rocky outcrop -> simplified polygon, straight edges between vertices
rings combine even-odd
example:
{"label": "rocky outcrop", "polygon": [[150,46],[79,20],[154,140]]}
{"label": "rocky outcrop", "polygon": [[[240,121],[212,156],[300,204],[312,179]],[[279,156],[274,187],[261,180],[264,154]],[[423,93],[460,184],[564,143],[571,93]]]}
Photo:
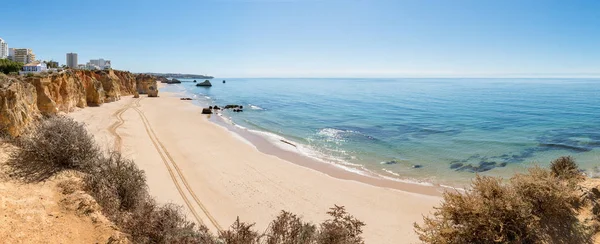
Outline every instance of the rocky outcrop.
{"label": "rocky outcrop", "polygon": [[46,75],[38,75],[30,77],[0,77],[0,131],[6,131],[12,136],[18,136],[31,122],[43,115],[51,115],[61,112],[70,112],[77,108],[83,108],[87,106],[99,106],[106,102],[118,101],[123,95],[146,94],[150,96],[158,96],[158,90],[155,77],[144,74],[133,74],[126,71],[106,70],[100,71],[68,70],[63,72]]}
{"label": "rocky outcrop", "polygon": [[205,80],[204,82],[196,84],[196,86],[203,86],[208,87],[212,86],[212,85],[209,80]]}
{"label": "rocky outcrop", "polygon": [[143,94],[155,93],[152,91],[150,89],[151,86],[156,92],[156,97],[158,93],[157,85],[157,81],[155,77],[150,75],[144,74],[138,74],[136,78],[136,85],[138,93]]}
{"label": "rocky outcrop", "polygon": [[8,133],[9,136],[16,136],[21,133],[22,128],[26,127],[36,120],[40,117],[40,113],[37,107],[37,99],[35,87],[31,84],[16,80],[0,77],[0,132]]}

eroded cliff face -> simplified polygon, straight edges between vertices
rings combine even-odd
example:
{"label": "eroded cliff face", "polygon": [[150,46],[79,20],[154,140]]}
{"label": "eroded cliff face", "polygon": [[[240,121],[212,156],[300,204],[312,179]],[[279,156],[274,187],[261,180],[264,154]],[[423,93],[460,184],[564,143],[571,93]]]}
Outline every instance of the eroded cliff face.
{"label": "eroded cliff face", "polygon": [[16,136],[22,132],[23,128],[25,128],[40,117],[40,113],[37,106],[36,88],[32,85],[15,79],[6,79],[2,80],[0,76],[0,133],[7,133],[12,136]]}
{"label": "eroded cliff face", "polygon": [[156,79],[152,76],[141,74],[133,74],[129,72],[112,70],[104,71],[68,70],[63,72],[40,76],[11,78],[7,77],[0,77],[0,130],[7,131],[12,137],[20,135],[26,127],[42,115],[51,115],[61,112],[70,112],[77,108],[83,108],[87,106],[99,106],[104,103],[120,100],[121,96],[132,95],[137,92],[151,96],[156,96],[158,90],[156,86]]}

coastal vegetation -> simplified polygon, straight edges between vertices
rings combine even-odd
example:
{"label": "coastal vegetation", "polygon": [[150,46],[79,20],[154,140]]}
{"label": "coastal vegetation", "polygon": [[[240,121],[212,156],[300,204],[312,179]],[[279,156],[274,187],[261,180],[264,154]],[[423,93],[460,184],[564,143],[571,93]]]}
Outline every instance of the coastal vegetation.
{"label": "coastal vegetation", "polygon": [[28,129],[13,142],[19,149],[10,154],[9,165],[14,177],[30,182],[43,181],[54,175],[64,171],[74,171],[83,174],[84,190],[93,197],[100,206],[104,215],[121,229],[132,243],[220,243],[243,244],[307,243],[322,244],[359,244],[364,243],[362,236],[364,223],[347,213],[343,206],[333,206],[328,213],[331,218],[317,225],[303,221],[300,217],[284,210],[272,221],[267,230],[262,233],[254,229],[254,224],[242,222],[239,218],[227,229],[215,234],[210,232],[206,226],[196,224],[186,219],[179,206],[172,204],[159,204],[149,195],[144,171],[139,169],[134,161],[125,158],[118,152],[103,153],[82,124],[62,115],[56,115],[48,118]]}
{"label": "coastal vegetation", "polygon": [[444,201],[435,211],[432,217],[425,217],[422,225],[415,224],[415,229],[421,241],[428,243],[592,243],[594,235],[598,233],[600,216],[600,192],[595,186],[589,187],[584,184],[584,177],[571,157],[560,157],[551,163],[550,169],[537,167],[530,168],[526,174],[517,174],[505,183],[500,178],[477,176],[466,193],[454,192],[446,192],[443,197]]}
{"label": "coastal vegetation", "polygon": [[19,72],[22,68],[24,64],[19,62],[15,62],[7,59],[0,59],[0,73],[9,74],[13,72]]}

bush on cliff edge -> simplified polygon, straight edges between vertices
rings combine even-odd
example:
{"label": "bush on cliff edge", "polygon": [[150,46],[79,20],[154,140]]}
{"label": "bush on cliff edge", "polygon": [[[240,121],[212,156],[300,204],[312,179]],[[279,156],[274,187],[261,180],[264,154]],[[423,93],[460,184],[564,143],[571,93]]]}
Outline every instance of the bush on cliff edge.
{"label": "bush on cliff edge", "polygon": [[477,176],[466,193],[452,192],[446,192],[443,197],[444,201],[436,210],[432,217],[425,217],[422,225],[415,224],[415,229],[421,241],[428,243],[591,243],[592,231],[577,220],[577,210],[580,205],[577,182],[583,179],[571,158],[561,158],[553,162],[552,170],[536,167],[532,168],[525,174],[517,174],[505,183],[499,178]]}
{"label": "bush on cliff edge", "polygon": [[88,171],[99,155],[99,150],[92,136],[88,132],[83,125],[66,116],[54,116],[42,121],[23,135],[17,139],[16,143],[20,149],[12,153],[8,163],[12,166],[17,177],[30,181],[38,181],[43,180],[62,170],[78,170],[84,172]]}

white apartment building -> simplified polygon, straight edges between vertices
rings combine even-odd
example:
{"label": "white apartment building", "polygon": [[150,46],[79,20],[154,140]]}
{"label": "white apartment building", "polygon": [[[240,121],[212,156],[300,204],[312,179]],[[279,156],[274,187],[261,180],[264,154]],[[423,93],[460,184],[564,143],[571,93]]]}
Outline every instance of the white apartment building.
{"label": "white apartment building", "polygon": [[90,70],[91,69],[101,69],[99,70],[110,69],[111,67],[111,60],[97,59],[95,60],[93,59],[88,62],[86,66],[88,66]]}
{"label": "white apartment building", "polygon": [[3,59],[8,58],[9,54],[8,45],[1,37],[0,40],[0,59]]}

